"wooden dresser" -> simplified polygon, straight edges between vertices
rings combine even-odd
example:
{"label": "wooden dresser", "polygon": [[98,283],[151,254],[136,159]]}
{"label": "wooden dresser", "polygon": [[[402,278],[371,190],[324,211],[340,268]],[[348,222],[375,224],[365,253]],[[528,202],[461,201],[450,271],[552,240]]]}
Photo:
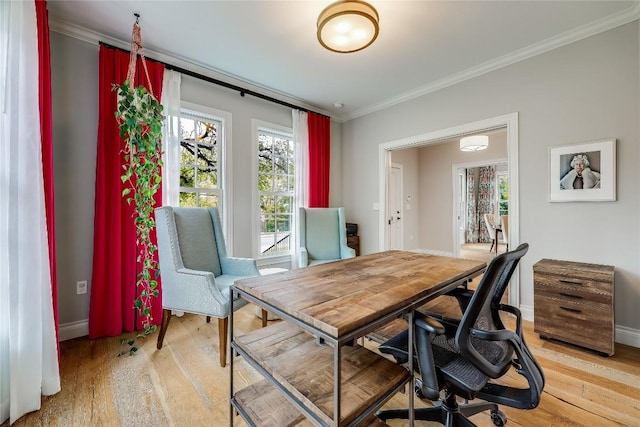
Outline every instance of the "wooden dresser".
{"label": "wooden dresser", "polygon": [[546,259],[542,259],[533,266],[534,276],[534,331],[544,338],[553,338],[594,350],[604,355],[611,356],[614,352],[615,327],[614,318],[614,267],[610,266]]}
{"label": "wooden dresser", "polygon": [[347,236],[347,246],[355,250],[356,254],[356,256],[360,256],[360,241],[359,236]]}

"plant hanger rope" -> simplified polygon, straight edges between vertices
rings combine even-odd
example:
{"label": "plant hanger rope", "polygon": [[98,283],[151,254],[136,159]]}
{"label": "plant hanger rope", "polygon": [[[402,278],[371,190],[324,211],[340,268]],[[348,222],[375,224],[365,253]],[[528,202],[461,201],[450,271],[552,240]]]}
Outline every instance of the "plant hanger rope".
{"label": "plant hanger rope", "polygon": [[139,25],[140,14],[135,13],[136,20],[132,29],[132,37],[130,57],[127,75],[127,79],[130,83],[130,91],[133,92],[134,80],[136,71],[137,55],[140,55],[148,86],[149,86],[149,92],[155,97],[152,85],[149,76],[146,62],[144,54],[144,49],[142,45],[141,29]]}

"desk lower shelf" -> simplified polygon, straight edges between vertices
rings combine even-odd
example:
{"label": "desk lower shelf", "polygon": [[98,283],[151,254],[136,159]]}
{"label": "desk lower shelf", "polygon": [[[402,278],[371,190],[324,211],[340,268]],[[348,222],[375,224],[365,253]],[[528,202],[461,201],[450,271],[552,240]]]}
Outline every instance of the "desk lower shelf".
{"label": "desk lower shelf", "polygon": [[[234,339],[233,345],[249,362],[258,366],[282,389],[272,395],[276,403],[256,402],[260,411],[251,408],[252,399],[247,399],[247,395],[255,395],[257,387],[265,387],[255,384],[236,393],[233,400],[242,414],[248,416],[255,425],[278,425],[273,423],[283,412],[280,402],[285,401],[294,408],[285,396],[285,392],[326,425],[334,425],[334,384],[333,379],[334,347],[317,344],[315,337],[297,327],[284,322],[276,324]],[[369,409],[379,407],[410,380],[409,371],[359,345],[342,347],[341,370],[341,419],[338,425],[348,425]],[[364,423],[360,425],[385,425]],[[283,423],[279,425],[299,425]]]}
{"label": "desk lower shelf", "polygon": [[[237,393],[233,401],[234,405],[245,412],[243,415],[249,418],[259,427],[311,427],[315,425],[310,421],[296,408],[287,400],[285,396],[270,383],[266,380],[264,380],[245,388]],[[386,423],[372,415],[365,420],[360,424],[365,427],[390,427]]]}

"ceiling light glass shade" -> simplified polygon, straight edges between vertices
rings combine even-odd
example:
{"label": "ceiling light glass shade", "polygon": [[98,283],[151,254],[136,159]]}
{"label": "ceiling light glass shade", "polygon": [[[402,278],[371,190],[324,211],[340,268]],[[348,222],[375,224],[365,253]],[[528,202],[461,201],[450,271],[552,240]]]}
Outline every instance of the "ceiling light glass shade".
{"label": "ceiling light glass shade", "polygon": [[320,44],[329,50],[341,53],[347,53],[359,51],[370,45],[377,38],[379,31],[379,17],[375,8],[366,2],[358,0],[342,0],[334,3],[325,8],[318,17],[317,26],[317,36]]}
{"label": "ceiling light glass shade", "polygon": [[471,136],[465,137],[460,140],[460,151],[476,151],[483,150],[487,148],[489,144],[489,140],[488,136],[482,135]]}

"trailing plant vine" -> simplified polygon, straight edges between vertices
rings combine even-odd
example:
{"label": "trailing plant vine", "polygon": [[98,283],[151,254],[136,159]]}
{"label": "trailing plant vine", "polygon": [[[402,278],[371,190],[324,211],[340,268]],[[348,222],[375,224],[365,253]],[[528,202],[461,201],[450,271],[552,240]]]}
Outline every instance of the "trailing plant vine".
{"label": "trailing plant vine", "polygon": [[[121,179],[126,186],[122,192],[122,197],[126,198],[127,203],[134,205],[134,221],[136,229],[137,259],[140,269],[136,279],[137,298],[134,303],[135,308],[142,321],[143,331],[137,335],[137,339],[145,337],[157,330],[153,324],[152,299],[159,295],[157,278],[159,274],[158,263],[154,256],[158,247],[151,241],[151,232],[155,226],[154,214],[155,202],[154,197],[158,190],[161,182],[162,151],[161,144],[162,124],[164,117],[162,113],[163,107],[149,91],[142,85],[132,89],[129,79],[120,85],[113,85],[113,90],[117,91],[118,101],[115,116],[119,124],[120,136],[126,143],[122,151],[125,162]],[[134,340],[129,340],[129,354],[134,354],[137,350]]]}

